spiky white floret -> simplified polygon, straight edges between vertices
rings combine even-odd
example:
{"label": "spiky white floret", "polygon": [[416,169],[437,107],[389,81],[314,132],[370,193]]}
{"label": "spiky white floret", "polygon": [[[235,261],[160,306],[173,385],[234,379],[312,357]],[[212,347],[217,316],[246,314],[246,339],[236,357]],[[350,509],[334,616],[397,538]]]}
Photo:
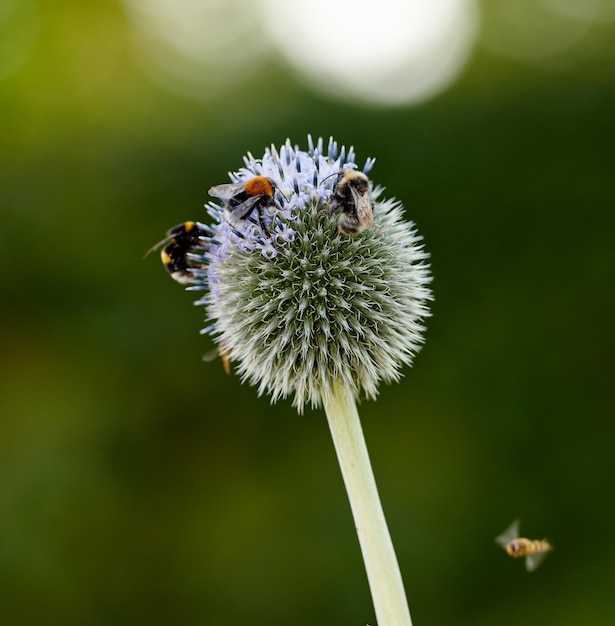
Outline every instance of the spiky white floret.
{"label": "spiky white floret", "polygon": [[[272,401],[294,394],[294,405],[301,411],[307,402],[317,407],[335,379],[372,399],[377,393],[378,382],[398,380],[402,365],[409,364],[422,343],[423,320],[428,314],[430,272],[420,239],[411,223],[404,221],[400,202],[381,199],[382,189],[374,189],[374,226],[354,237],[341,233],[329,203],[339,170],[356,167],[354,149],[338,151],[335,142],[330,141],[326,154],[320,139],[315,146],[308,137],[309,147],[305,152],[287,142],[278,151],[272,146],[260,160],[248,155],[244,167],[229,176],[233,182],[246,181],[258,174],[271,178],[277,186],[276,205],[263,211],[268,234],[262,232],[256,219],[249,218],[239,230],[224,219],[224,207],[210,202],[207,207],[215,221],[205,254],[195,258],[207,268],[195,276],[196,289],[207,287],[207,295],[196,303],[205,305],[212,324],[205,329],[225,348],[243,380],[258,386],[260,393],[270,394]],[[366,174],[374,164],[370,158],[362,169]]]}

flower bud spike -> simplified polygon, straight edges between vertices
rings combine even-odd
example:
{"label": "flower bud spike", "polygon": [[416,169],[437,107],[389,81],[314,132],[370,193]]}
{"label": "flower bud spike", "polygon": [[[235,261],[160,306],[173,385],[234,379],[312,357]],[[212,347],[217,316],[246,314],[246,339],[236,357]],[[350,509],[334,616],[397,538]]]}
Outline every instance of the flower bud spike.
{"label": "flower bud spike", "polygon": [[315,152],[315,150],[313,140],[311,134],[308,134],[307,138],[308,144],[308,154],[313,157]]}

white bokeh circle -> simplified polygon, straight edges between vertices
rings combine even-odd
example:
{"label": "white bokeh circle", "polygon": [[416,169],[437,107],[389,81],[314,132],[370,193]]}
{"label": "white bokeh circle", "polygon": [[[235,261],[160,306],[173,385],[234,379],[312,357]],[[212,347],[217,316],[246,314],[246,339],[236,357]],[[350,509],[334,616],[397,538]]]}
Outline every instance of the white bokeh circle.
{"label": "white bokeh circle", "polygon": [[474,44],[478,29],[478,10],[473,0],[263,0],[264,26],[280,56],[312,84],[342,98],[366,101],[378,104],[404,104],[426,100],[450,85],[460,73]]}
{"label": "white bokeh circle", "polygon": [[259,3],[252,0],[123,0],[132,25],[138,57],[146,71],[155,82],[168,89],[198,98],[209,99],[216,98],[226,87],[237,84],[254,74],[265,62],[269,46],[263,34],[259,18]]}

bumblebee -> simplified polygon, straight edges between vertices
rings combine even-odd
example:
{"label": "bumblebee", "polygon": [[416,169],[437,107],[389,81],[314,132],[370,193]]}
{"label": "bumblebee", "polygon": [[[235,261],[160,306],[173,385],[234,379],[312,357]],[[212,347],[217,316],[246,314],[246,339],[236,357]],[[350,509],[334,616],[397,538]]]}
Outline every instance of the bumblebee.
{"label": "bumblebee", "polygon": [[534,571],[542,562],[547,553],[553,549],[552,545],[545,539],[539,540],[532,540],[525,538],[519,536],[519,521],[515,520],[503,533],[495,538],[496,543],[502,546],[509,556],[516,558],[526,557],[525,565],[528,572]]}
{"label": "bumblebee", "polygon": [[248,218],[256,210],[260,228],[264,235],[269,236],[269,232],[264,222],[263,215],[263,209],[275,204],[274,195],[277,187],[271,178],[257,176],[247,181],[242,182],[218,185],[211,188],[208,193],[212,196],[225,201],[225,211],[230,223],[237,226]]}
{"label": "bumblebee", "polygon": [[331,205],[332,211],[340,211],[338,226],[342,233],[354,236],[373,226],[373,202],[371,196],[371,183],[365,174],[357,170],[346,169],[339,173],[332,196]]}
{"label": "bumblebee", "polygon": [[182,284],[188,284],[194,281],[194,276],[192,272],[193,266],[187,258],[187,254],[194,249],[203,247],[201,240],[207,233],[206,227],[198,222],[187,221],[169,230],[166,237],[150,249],[146,255],[161,246],[167,244],[161,251],[161,259],[165,268],[173,279]]}

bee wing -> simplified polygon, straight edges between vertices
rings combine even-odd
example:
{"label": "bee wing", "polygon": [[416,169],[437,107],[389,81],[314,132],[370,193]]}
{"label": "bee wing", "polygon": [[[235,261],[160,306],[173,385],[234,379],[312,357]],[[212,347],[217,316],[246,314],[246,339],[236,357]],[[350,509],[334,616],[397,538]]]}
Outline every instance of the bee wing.
{"label": "bee wing", "polygon": [[252,196],[248,198],[243,202],[234,206],[227,206],[226,208],[231,217],[235,220],[242,220],[246,218],[251,212],[256,204],[261,200],[261,196]]}
{"label": "bee wing", "polygon": [[205,362],[211,362],[215,360],[219,355],[219,348],[214,348],[203,355],[202,360]]}
{"label": "bee wing", "polygon": [[206,362],[214,361],[218,357],[220,357],[226,374],[231,374],[230,352],[229,350],[225,350],[220,347],[210,350],[202,356],[202,360]]}
{"label": "bee wing", "polygon": [[517,518],[504,532],[496,537],[495,540],[496,543],[502,546],[506,546],[510,541],[519,537],[519,521]]}
{"label": "bee wing", "polygon": [[538,552],[531,554],[527,555],[525,562],[526,570],[530,572],[534,571],[543,561],[547,553],[546,550],[542,552]]}
{"label": "bee wing", "polygon": [[373,215],[372,204],[369,192],[362,194],[358,192],[351,186],[351,192],[357,211],[357,216],[360,223],[365,225],[365,227],[371,226],[373,222]]}
{"label": "bee wing", "polygon": [[245,183],[240,182],[236,183],[231,183],[218,185],[210,188],[208,192],[210,196],[226,200],[233,197],[237,195],[243,191],[245,187]]}

